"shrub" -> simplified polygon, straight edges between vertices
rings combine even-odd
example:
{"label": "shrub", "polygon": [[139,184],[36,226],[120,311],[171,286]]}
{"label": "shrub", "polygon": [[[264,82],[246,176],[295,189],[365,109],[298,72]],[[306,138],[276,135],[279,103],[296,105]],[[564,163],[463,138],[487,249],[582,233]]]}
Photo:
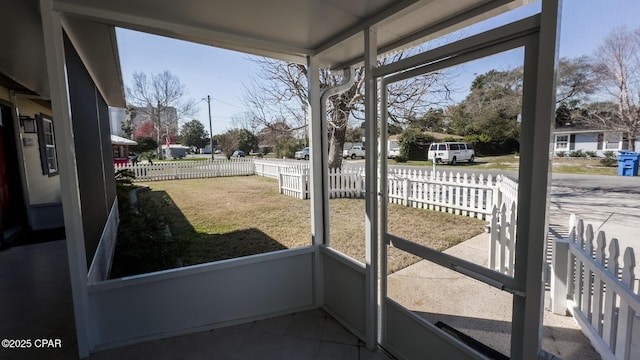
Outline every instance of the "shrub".
{"label": "shrub", "polygon": [[436,140],[433,137],[427,134],[421,133],[410,127],[401,134],[398,140],[400,147],[400,155],[409,160],[427,160],[428,156],[428,149],[430,144]]}
{"label": "shrub", "polygon": [[601,159],[600,162],[603,166],[607,166],[607,167],[611,166],[615,166],[617,164],[617,160],[613,151],[604,151],[603,154],[604,158]]}
{"label": "shrub", "polygon": [[395,157],[394,160],[399,163],[403,163],[408,161],[408,158],[405,156],[401,154]]}
{"label": "shrub", "polygon": [[169,204],[169,200],[164,197],[162,203],[158,203],[148,196],[140,196],[134,204],[130,200],[128,194],[132,187],[124,185],[118,190],[118,198],[120,214],[116,246],[111,274],[111,278],[115,278],[151,272],[176,267],[182,254],[183,247],[171,235],[167,230],[172,220],[167,214],[166,208]]}
{"label": "shrub", "polygon": [[597,157],[597,153],[594,151],[586,151],[585,153],[587,157],[594,158],[592,157]]}
{"label": "shrub", "polygon": [[554,154],[558,157],[565,157],[567,155],[566,151],[558,151]]}
{"label": "shrub", "polygon": [[580,150],[575,150],[570,152],[569,155],[571,157],[585,157],[586,155],[583,151],[583,150],[578,149]]}
{"label": "shrub", "polygon": [[303,143],[297,140],[290,138],[286,139],[283,139],[277,142],[274,149],[275,155],[278,158],[294,158],[295,152],[300,150],[304,147]]}

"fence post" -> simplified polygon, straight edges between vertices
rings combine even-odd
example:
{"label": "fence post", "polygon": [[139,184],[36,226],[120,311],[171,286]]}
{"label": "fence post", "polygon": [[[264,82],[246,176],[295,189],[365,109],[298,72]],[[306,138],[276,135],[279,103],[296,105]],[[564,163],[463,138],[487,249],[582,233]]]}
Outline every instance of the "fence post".
{"label": "fence post", "polygon": [[409,181],[408,177],[405,176],[403,179],[403,206],[408,206],[409,202],[408,200],[409,198]]}
{"label": "fence post", "polygon": [[280,171],[280,167],[278,165],[277,172],[278,186],[278,190],[280,194],[283,194],[283,182],[282,175]]}
{"label": "fence post", "polygon": [[552,313],[567,316],[567,302],[569,274],[569,243],[567,239],[563,239],[556,237],[553,242],[552,263],[551,290],[550,294],[552,303]]}
{"label": "fence post", "polygon": [[303,170],[302,172],[301,170],[299,178],[300,199],[305,199],[305,183],[306,181]]}
{"label": "fence post", "polygon": [[[616,300],[617,296],[615,291],[607,289],[605,292],[605,301],[603,327],[603,333],[602,337],[608,347],[613,350],[616,345],[616,331],[618,322],[618,318],[616,313],[617,309]],[[616,238],[612,238],[609,244],[609,256],[607,262],[607,271],[615,277],[617,278],[619,271],[619,246]]]}
{"label": "fence post", "polygon": [[492,213],[491,213],[489,230],[490,232],[489,257],[489,268],[492,270],[496,270],[496,264],[497,244],[499,240],[499,235],[500,229],[498,223],[498,211],[496,206],[494,205],[492,209]]}
{"label": "fence post", "polygon": [[[495,180],[495,184],[493,187],[493,205],[498,206],[496,207],[501,208],[502,200],[502,175],[498,175]],[[491,181],[489,177],[488,183]]]}
{"label": "fence post", "polygon": [[175,173],[174,177],[176,178],[174,179],[179,179],[178,172],[179,174],[178,168],[178,164],[177,161],[174,165]]}

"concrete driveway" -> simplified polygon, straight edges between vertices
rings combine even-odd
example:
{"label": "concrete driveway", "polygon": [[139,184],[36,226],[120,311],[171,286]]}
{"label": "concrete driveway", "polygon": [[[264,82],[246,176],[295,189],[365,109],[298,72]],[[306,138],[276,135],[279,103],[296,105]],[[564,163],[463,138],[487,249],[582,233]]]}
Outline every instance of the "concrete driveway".
{"label": "concrete driveway", "polygon": [[549,206],[549,219],[550,225],[561,225],[565,230],[568,223],[570,213],[575,213],[578,218],[584,219],[585,223],[592,224],[594,231],[601,230],[605,232],[608,241],[612,238],[617,238],[621,246],[621,254],[626,246],[634,248],[636,256],[640,255],[640,238],[637,234],[640,230],[640,177],[597,176],[592,175],[554,174],[552,181],[551,194]]}

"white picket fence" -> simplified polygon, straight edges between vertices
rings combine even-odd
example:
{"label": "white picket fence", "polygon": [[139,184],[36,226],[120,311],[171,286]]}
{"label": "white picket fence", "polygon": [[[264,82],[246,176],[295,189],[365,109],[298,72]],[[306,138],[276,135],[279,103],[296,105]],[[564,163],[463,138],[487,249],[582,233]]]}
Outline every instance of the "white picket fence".
{"label": "white picket fence", "polygon": [[205,178],[214,177],[233,176],[252,175],[256,173],[252,159],[233,159],[231,160],[212,160],[191,161],[185,160],[164,162],[146,163],[141,163],[125,165],[114,165],[116,171],[126,169],[132,170],[135,176],[135,181],[152,181],[182,179]]}
{"label": "white picket fence", "polygon": [[[508,210],[515,212],[517,189],[517,183],[503,176],[480,176],[439,172],[420,171],[401,169],[394,169],[389,172],[388,185],[388,197],[390,203],[445,212],[487,220],[491,218],[494,204],[508,203]],[[256,174],[278,179],[280,193],[303,199],[309,198],[309,168],[304,166],[288,166],[282,162],[260,161],[256,163]],[[329,198],[352,198],[363,197],[365,192],[365,173],[363,168],[345,168],[343,169],[329,169],[328,181]],[[509,238],[515,242],[515,235]]]}
{"label": "white picket fence", "polygon": [[278,181],[279,193],[290,196],[302,199],[306,199],[309,198],[309,173],[309,168],[299,168],[291,167],[293,168],[278,169],[277,177]]}
{"label": "white picket fence", "polygon": [[388,182],[388,195],[390,203],[445,212],[482,219],[488,219],[499,190],[499,185],[502,181],[502,175],[495,178],[491,176],[485,177],[481,175],[477,177],[473,173],[470,177],[466,174],[439,172],[418,171],[402,169],[395,169],[390,172]]}
{"label": "white picket fence", "polygon": [[489,261],[489,268],[507,275],[513,276],[515,269],[515,252],[517,223],[516,218],[517,213],[516,208],[516,202],[511,202],[503,197],[502,200],[506,200],[500,207],[500,211],[497,205],[494,205],[492,211],[489,222],[490,226]]}
{"label": "white picket fence", "polygon": [[594,243],[594,231],[590,224],[585,227],[582,219],[576,221],[576,217],[572,214],[570,220],[570,235],[567,239],[559,238],[554,241],[552,265],[553,275],[551,281],[552,311],[565,316],[568,309],[603,359],[612,359],[627,360],[640,358],[640,292],[635,283],[635,254],[632,248],[626,248],[620,265],[620,251],[617,239],[611,239],[607,250],[606,235],[600,230]]}
{"label": "white picket fence", "polygon": [[279,174],[285,173],[290,169],[309,169],[309,162],[304,162],[288,160],[254,160],[255,174],[260,176],[277,179]]}

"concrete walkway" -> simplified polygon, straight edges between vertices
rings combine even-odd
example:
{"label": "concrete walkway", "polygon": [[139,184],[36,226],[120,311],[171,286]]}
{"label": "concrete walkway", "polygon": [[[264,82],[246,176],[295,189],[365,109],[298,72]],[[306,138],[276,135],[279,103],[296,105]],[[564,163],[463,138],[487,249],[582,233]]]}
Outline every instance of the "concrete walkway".
{"label": "concrete walkway", "polygon": [[[506,355],[509,355],[512,311],[512,295],[430,262],[424,260],[388,276],[388,296],[405,307],[433,323],[441,321]],[[585,360],[601,358],[593,348],[572,317],[566,316],[559,316],[547,311],[549,307],[548,296],[546,296],[544,316],[543,345],[544,350],[562,359],[568,360],[575,359]],[[487,267],[487,252],[489,241],[489,234],[481,234],[444,252]]]}

